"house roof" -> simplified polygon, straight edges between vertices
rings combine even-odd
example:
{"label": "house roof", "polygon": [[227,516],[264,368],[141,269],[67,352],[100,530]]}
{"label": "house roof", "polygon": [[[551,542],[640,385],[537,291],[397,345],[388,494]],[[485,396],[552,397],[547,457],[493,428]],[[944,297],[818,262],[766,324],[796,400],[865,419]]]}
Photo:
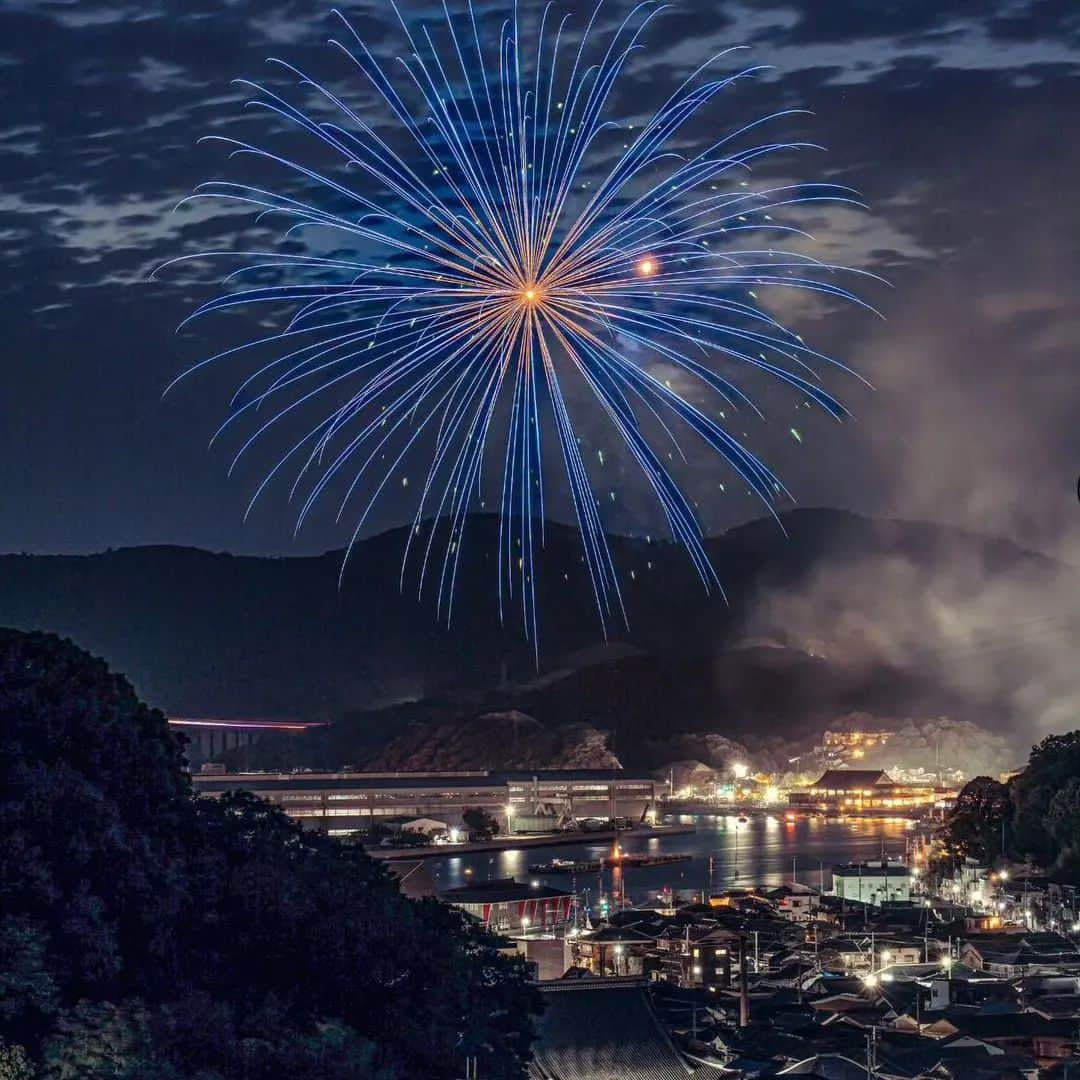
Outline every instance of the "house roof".
{"label": "house roof", "polygon": [[894,782],[884,770],[843,770],[827,770],[812,787],[833,790],[843,790],[862,789],[879,785],[892,785]]}
{"label": "house roof", "polygon": [[529,770],[425,773],[416,772],[372,773],[356,771],[333,773],[294,772],[290,773],[268,773],[195,774],[192,778],[200,792],[218,792],[237,789],[266,791],[287,790],[315,790],[380,789],[395,790],[476,788],[505,789],[507,784],[532,781],[534,777],[541,783],[578,781],[652,783],[651,778],[645,774],[607,769],[565,769],[561,770]]}
{"label": "house roof", "polygon": [[624,927],[606,926],[601,929],[581,935],[580,941],[589,943],[604,944],[625,943],[629,944],[652,943],[654,937],[632,926]]}
{"label": "house roof", "polygon": [[601,1077],[617,1077],[621,1080],[686,1080],[694,1070],[684,1062],[659,1023],[649,1003],[641,981],[616,982],[610,979],[588,981],[576,980],[540,985],[546,1008],[538,1023],[538,1036],[529,1070],[531,1080],[591,1080]]}
{"label": "house roof", "polygon": [[1073,943],[1065,936],[1054,932],[1026,932],[1007,934],[969,934],[961,948],[969,948],[980,956],[983,962],[1016,966],[1061,965],[1080,966],[1080,954]]}
{"label": "house roof", "polygon": [[444,890],[439,894],[442,900],[455,904],[500,903],[571,897],[573,893],[567,889],[560,889],[538,884],[534,885],[528,882],[519,882],[512,878],[506,878],[472,883],[458,887]]}
{"label": "house roof", "polygon": [[777,1073],[778,1076],[798,1076],[823,1080],[866,1080],[866,1067],[846,1057],[836,1054],[821,1054],[793,1064]]}
{"label": "house roof", "polygon": [[911,872],[905,865],[898,863],[890,863],[885,866],[855,863],[835,866],[831,869],[834,877],[888,878],[907,878]]}

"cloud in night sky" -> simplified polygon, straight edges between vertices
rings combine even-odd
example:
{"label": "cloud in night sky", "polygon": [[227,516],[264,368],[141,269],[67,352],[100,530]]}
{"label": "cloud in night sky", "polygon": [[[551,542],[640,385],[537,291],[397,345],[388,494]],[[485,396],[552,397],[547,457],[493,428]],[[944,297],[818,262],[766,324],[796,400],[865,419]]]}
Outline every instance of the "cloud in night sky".
{"label": "cloud in night sky", "polygon": [[[624,117],[670,88],[708,52],[741,43],[770,71],[724,100],[732,121],[798,104],[815,111],[784,134],[823,143],[829,153],[771,166],[854,186],[871,204],[870,214],[835,208],[805,217],[819,241],[814,254],[873,271],[892,283],[866,292],[885,319],[800,298],[770,300],[806,339],[850,363],[877,388],[873,394],[853,380],[830,384],[856,414],[847,426],[813,418],[779,395],[765,397],[767,422],[747,431],[803,505],[839,505],[870,513],[954,521],[1052,551],[1080,555],[1075,479],[1079,466],[1080,206],[1073,197],[1080,156],[1073,130],[1080,105],[1080,18],[1074,5],[1054,0],[931,2],[923,0],[722,4],[683,2],[655,25],[615,107]],[[246,213],[201,201],[173,210],[197,183],[222,173],[222,148],[195,142],[200,135],[257,131],[232,77],[276,78],[261,61],[274,52],[344,85],[349,70],[323,44],[332,29],[326,10],[313,3],[0,0],[0,230],[8,272],[0,282],[6,376],[0,411],[0,550],[83,551],[129,543],[176,542],[241,551],[312,551],[342,544],[348,532],[323,519],[293,544],[290,510],[271,496],[246,525],[240,520],[253,477],[225,478],[226,455],[205,450],[234,382],[215,373],[161,401],[161,389],[178,371],[211,350],[215,331],[172,332],[193,303],[209,294],[185,278],[150,282],[150,269],[185,250],[257,245],[261,232]],[[736,492],[719,492],[720,466],[702,454],[686,478],[710,529],[723,529],[760,511]],[[401,39],[381,5],[346,8],[361,33],[390,54]],[[632,497],[609,520],[614,528],[631,529],[641,508]],[[371,528],[405,521],[410,508],[390,504]],[[788,429],[797,423],[805,440],[795,444]]]}

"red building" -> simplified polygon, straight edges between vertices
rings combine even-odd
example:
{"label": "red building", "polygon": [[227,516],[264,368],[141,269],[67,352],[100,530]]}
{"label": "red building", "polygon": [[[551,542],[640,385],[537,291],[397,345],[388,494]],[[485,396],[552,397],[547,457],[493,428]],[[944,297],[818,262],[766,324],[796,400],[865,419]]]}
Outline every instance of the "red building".
{"label": "red building", "polygon": [[442,891],[440,899],[467,912],[493,931],[515,934],[540,934],[562,932],[566,928],[572,916],[574,897],[571,892],[542,885],[506,878],[474,883]]}

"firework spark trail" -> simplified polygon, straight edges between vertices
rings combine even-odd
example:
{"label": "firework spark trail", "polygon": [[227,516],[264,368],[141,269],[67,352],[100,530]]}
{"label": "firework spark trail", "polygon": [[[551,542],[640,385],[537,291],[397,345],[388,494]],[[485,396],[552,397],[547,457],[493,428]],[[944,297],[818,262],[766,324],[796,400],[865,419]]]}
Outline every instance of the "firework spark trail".
{"label": "firework spark trail", "polygon": [[[625,17],[590,61],[601,8],[595,8],[576,46],[568,44],[568,19],[543,10],[529,68],[516,6],[499,27],[497,61],[482,45],[478,16],[469,0],[458,17],[445,6],[439,28],[413,28],[392,4],[409,49],[390,74],[339,12],[345,40],[331,39],[390,112],[394,127],[382,136],[339,95],[291,63],[274,60],[334,116],[323,120],[257,83],[241,80],[255,95],[251,101],[328,152],[342,175],[247,142],[217,136],[235,155],[258,157],[318,194],[308,201],[266,188],[219,179],[200,186],[191,197],[227,200],[284,220],[283,241],[317,228],[337,238],[331,257],[270,251],[204,252],[172,261],[228,256],[242,263],[223,280],[232,290],[199,306],[189,318],[239,307],[279,306],[291,312],[283,329],[218,353],[184,372],[270,348],[274,354],[243,379],[215,439],[243,419],[260,418],[235,455],[232,466],[304,408],[320,409],[318,422],[287,448],[254,491],[250,507],[275,477],[294,465],[290,496],[302,498],[297,530],[336,478],[345,480],[339,521],[363,489],[349,551],[373,508],[410,453],[426,445],[430,454],[403,558],[401,583],[424,516],[433,520],[420,554],[419,588],[436,575],[437,610],[450,620],[467,512],[480,497],[484,464],[502,439],[497,579],[500,616],[517,596],[526,634],[537,642],[536,553],[543,541],[545,428],[553,436],[564,473],[602,626],[625,614],[619,582],[564,387],[573,378],[587,389],[637,465],[706,589],[720,588],[694,511],[638,418],[648,416],[686,461],[676,430],[685,429],[725,461],[769,508],[785,491],[773,472],[706,412],[650,369],[659,364],[676,368],[731,407],[755,405],[715,364],[717,358],[750,366],[780,380],[839,420],[846,409],[819,384],[818,367],[843,364],[811,348],[758,305],[755,286],[783,287],[863,303],[834,278],[844,268],[776,247],[736,248],[738,234],[807,235],[772,218],[774,210],[813,203],[861,205],[851,190],[822,182],[749,190],[744,177],[761,158],[809,145],[768,140],[739,149],[737,143],[796,110],[780,111],[739,126],[689,157],[673,141],[720,93],[760,69],[707,78],[716,55],[691,74],[623,147],[595,186],[589,161],[606,132],[634,130],[605,117],[613,92],[661,4],[647,0]],[[284,284],[247,284],[244,276],[270,272]]]}

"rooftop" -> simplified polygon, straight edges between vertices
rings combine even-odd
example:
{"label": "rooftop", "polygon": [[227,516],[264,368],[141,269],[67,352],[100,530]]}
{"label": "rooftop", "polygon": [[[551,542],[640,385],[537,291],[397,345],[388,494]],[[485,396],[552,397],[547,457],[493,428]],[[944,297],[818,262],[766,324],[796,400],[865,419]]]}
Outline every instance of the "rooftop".
{"label": "rooftop", "polygon": [[872,787],[876,785],[890,785],[895,783],[884,770],[827,770],[812,787],[833,790],[859,790]]}
{"label": "rooftop", "polygon": [[880,877],[908,877],[910,873],[909,869],[904,863],[894,862],[883,864],[879,862],[872,862],[868,863],[853,863],[838,865],[832,868],[832,876],[869,878]]}
{"label": "rooftop", "polygon": [[539,1023],[539,1034],[528,1076],[534,1080],[580,1080],[615,1077],[621,1080],[686,1080],[694,1071],[682,1060],[655,1016],[640,980],[570,980],[540,985],[546,1007]]}
{"label": "rooftop", "polygon": [[354,790],[451,789],[465,787],[497,789],[505,789],[507,784],[532,781],[535,777],[541,783],[622,781],[632,783],[652,783],[649,777],[617,770],[566,770],[443,772],[398,772],[392,773],[360,772],[269,772],[193,775],[192,779],[198,789],[207,792],[218,792],[240,788],[264,791],[283,790]]}
{"label": "rooftop", "polygon": [[500,903],[541,899],[565,898],[573,895],[570,889],[560,889],[538,884],[534,886],[528,882],[520,882],[510,877],[479,882],[445,890],[440,893],[440,899],[453,904],[471,904]]}

